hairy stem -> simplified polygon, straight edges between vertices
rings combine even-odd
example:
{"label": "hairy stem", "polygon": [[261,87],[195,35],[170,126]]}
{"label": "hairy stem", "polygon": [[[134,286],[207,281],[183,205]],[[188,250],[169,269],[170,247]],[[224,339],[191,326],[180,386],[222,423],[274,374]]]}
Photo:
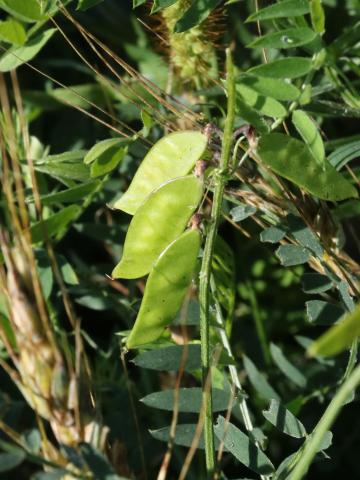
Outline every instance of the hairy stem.
{"label": "hairy stem", "polygon": [[360,383],[360,366],[358,366],[342,385],[330,403],[305,445],[301,455],[292,473],[289,477],[289,480],[301,480],[306,474],[309,467],[320,446],[326,432],[329,430],[336,419],[346,400],[351,393]]}
{"label": "hairy stem", "polygon": [[226,53],[227,81],[227,91],[228,97],[227,110],[220,162],[220,170],[214,190],[214,195],[209,228],[205,243],[202,265],[200,275],[200,286],[199,291],[200,313],[201,352],[202,370],[203,398],[203,403],[205,411],[204,427],[205,449],[207,473],[209,478],[213,475],[215,468],[214,433],[213,428],[211,386],[211,380],[209,389],[205,388],[207,381],[211,374],[210,369],[210,356],[209,333],[210,315],[209,317],[210,295],[210,285],[211,269],[215,239],[216,239],[226,181],[226,175],[231,155],[232,136],[234,121],[235,97],[235,88],[232,58],[229,48]]}

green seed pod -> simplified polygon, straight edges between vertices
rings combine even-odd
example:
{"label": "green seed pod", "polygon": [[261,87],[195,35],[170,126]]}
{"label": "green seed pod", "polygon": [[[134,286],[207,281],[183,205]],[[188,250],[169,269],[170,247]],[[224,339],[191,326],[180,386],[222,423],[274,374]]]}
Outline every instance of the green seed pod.
{"label": "green seed pod", "polygon": [[114,204],[114,208],[122,210],[133,215],[151,192],[165,182],[180,176],[187,175],[204,152],[207,144],[207,137],[200,132],[194,131],[183,131],[173,133],[163,137],[150,149],[137,171],[126,193]]}
{"label": "green seed pod", "polygon": [[172,180],[162,185],[150,195],[137,211],[130,224],[125,241],[122,259],[112,272],[113,278],[138,278],[149,273],[154,263],[167,246],[183,232],[191,216],[197,207],[201,199],[203,189],[201,181],[194,174]]}
{"label": "green seed pod", "polygon": [[155,340],[160,337],[166,327],[175,317],[181,306],[193,276],[200,247],[201,237],[199,230],[192,229],[185,232],[170,244],[167,249],[163,252],[154,266],[147,282],[143,299],[135,324],[126,343],[127,349],[135,348]]}

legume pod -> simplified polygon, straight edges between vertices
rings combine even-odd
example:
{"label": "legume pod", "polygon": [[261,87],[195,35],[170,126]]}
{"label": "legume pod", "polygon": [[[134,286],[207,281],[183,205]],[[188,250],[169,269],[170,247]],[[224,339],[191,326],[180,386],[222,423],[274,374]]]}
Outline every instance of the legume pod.
{"label": "legume pod", "polygon": [[136,348],[159,338],[168,324],[174,319],[181,306],[193,276],[200,247],[201,237],[199,230],[192,229],[186,231],[170,244],[155,263],[147,282],[143,299],[136,321],[126,343],[127,349]]}
{"label": "legume pod", "polygon": [[200,202],[202,194],[202,182],[192,174],[184,177],[179,177],[164,184],[154,191],[139,208],[131,221],[124,244],[123,257],[112,273],[113,278],[125,278],[129,279],[141,277],[149,273],[154,263],[165,248],[183,232],[191,216]]}
{"label": "legume pod", "polygon": [[128,189],[122,197],[114,204],[114,208],[122,210],[133,215],[151,192],[165,182],[180,176],[187,175],[204,152],[207,144],[207,137],[200,132],[196,131],[182,131],[169,134],[160,139],[150,150],[145,157],[137,171]]}

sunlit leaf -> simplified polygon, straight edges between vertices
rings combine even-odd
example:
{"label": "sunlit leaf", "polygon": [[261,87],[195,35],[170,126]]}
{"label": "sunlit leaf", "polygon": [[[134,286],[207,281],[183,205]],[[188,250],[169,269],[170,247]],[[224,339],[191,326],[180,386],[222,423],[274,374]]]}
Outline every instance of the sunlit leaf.
{"label": "sunlit leaf", "polygon": [[331,328],[311,345],[308,351],[309,355],[314,356],[328,356],[337,355],[347,348],[351,346],[352,342],[360,336],[360,304],[352,312],[347,314],[339,323]]}
{"label": "sunlit leaf", "polygon": [[80,207],[76,205],[71,205],[54,214],[48,218],[42,221],[33,224],[30,230],[32,238],[33,243],[37,243],[45,240],[45,231],[48,238],[56,237],[64,233],[68,227],[71,222],[75,220],[78,216],[81,211]]}
{"label": "sunlit leaf", "polygon": [[23,45],[26,40],[26,33],[23,26],[18,22],[12,19],[0,22],[0,40],[10,43],[14,45]]}
{"label": "sunlit leaf", "polygon": [[314,30],[315,31],[320,34],[324,33],[325,29],[325,15],[324,10],[322,4],[322,0],[310,0],[309,4],[310,8],[311,20],[312,26]]}
{"label": "sunlit leaf", "polygon": [[320,166],[323,166],[325,157],[325,150],[323,142],[317,126],[313,120],[302,110],[294,110],[292,117],[292,121],[295,127],[298,131],[304,141],[308,146],[315,159]]}
{"label": "sunlit leaf", "polygon": [[5,72],[12,70],[20,65],[33,59],[46,44],[55,33],[56,29],[49,29],[32,38],[24,45],[20,47],[14,46],[7,50],[0,59],[0,71]]}
{"label": "sunlit leaf", "polygon": [[300,96],[300,90],[292,84],[285,81],[281,79],[268,77],[264,77],[252,75],[242,75],[237,83],[238,84],[242,84],[247,86],[253,89],[264,96],[268,96],[275,99],[282,101],[292,101],[297,100]]}
{"label": "sunlit leaf", "polygon": [[278,59],[271,62],[258,65],[249,69],[248,72],[264,77],[285,79],[287,78],[292,79],[300,77],[305,75],[311,71],[313,64],[311,59],[302,57],[288,57]]}
{"label": "sunlit leaf", "polygon": [[335,201],[358,196],[357,191],[353,185],[335,170],[329,162],[324,161],[324,167],[320,167],[315,161],[306,144],[296,139],[284,134],[276,133],[272,133],[261,137],[257,150],[261,160],[278,174],[291,181],[321,199]]}
{"label": "sunlit leaf", "polygon": [[236,86],[237,95],[241,98],[240,99],[252,108],[258,111],[267,116],[277,118],[286,115],[286,110],[284,106],[278,101],[273,98],[264,96],[260,94],[253,88],[247,85],[238,83]]}
{"label": "sunlit leaf", "polygon": [[43,205],[50,205],[58,203],[73,203],[83,199],[96,191],[100,184],[96,179],[95,181],[91,181],[78,186],[73,187],[59,192],[42,196],[41,199]]}
{"label": "sunlit leaf", "polygon": [[247,20],[248,22],[253,21],[273,19],[277,18],[299,16],[305,14],[309,12],[309,4],[308,0],[285,0],[278,3],[268,6],[257,11],[250,15]]}
{"label": "sunlit leaf", "polygon": [[260,47],[263,48],[282,48],[287,49],[297,47],[309,43],[316,38],[316,33],[308,27],[300,27],[298,28],[292,28],[273,33],[267,34],[256,39],[251,43],[247,46],[254,48]]}
{"label": "sunlit leaf", "polygon": [[0,0],[0,8],[22,21],[27,22],[34,22],[45,19],[45,15],[41,8],[41,3],[37,0]]}

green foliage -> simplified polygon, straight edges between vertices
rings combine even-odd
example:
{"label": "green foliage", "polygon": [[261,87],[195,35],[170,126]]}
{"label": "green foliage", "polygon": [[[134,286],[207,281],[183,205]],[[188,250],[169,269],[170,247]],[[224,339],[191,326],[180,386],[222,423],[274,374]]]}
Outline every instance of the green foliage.
{"label": "green foliage", "polygon": [[186,31],[202,23],[210,14],[221,2],[221,0],[198,0],[197,2],[193,2],[188,10],[184,14],[177,22],[174,29],[174,33],[181,33]]}
{"label": "green foliage", "polygon": [[215,428],[215,432],[219,440],[223,441],[225,446],[237,460],[255,472],[264,475],[268,475],[273,473],[274,467],[266,455],[239,429],[231,423],[227,424],[224,417],[219,416]]}
{"label": "green foliage", "polygon": [[7,72],[19,66],[24,63],[28,62],[33,59],[46,44],[57,30],[53,29],[49,29],[41,33],[35,37],[29,39],[23,46],[17,47],[16,45],[18,42],[15,43],[15,46],[11,47],[6,53],[1,56],[0,61],[0,72]]}
{"label": "green foliage", "polygon": [[253,14],[248,17],[247,21],[253,21],[274,19],[278,18],[296,16],[300,16],[309,12],[309,3],[305,0],[285,0],[277,4],[271,5],[260,10]]}
{"label": "green foliage", "polygon": [[359,82],[359,18],[355,0],[275,0],[268,2],[203,0],[127,0],[67,0],[60,3],[53,0],[0,0],[0,57],[1,231],[0,352],[1,356],[0,429],[0,476],[23,479],[93,478],[110,480],[130,478],[259,478],[263,480],[299,480],[303,478],[359,478],[360,470],[354,459],[359,438],[356,427],[358,388],[359,284],[358,200],[360,139],[355,124],[360,115]]}
{"label": "green foliage", "polygon": [[297,438],[301,438],[306,436],[306,432],[305,428],[301,422],[288,410],[276,400],[272,399],[268,410],[264,411],[263,412],[264,417],[277,428],[284,433],[290,436]]}
{"label": "green foliage", "polygon": [[[257,151],[261,160],[278,174],[291,181],[297,185],[302,187],[317,197],[326,200],[342,200],[359,195],[353,185],[335,170],[329,162],[324,162],[323,166],[319,166],[314,160],[312,155],[307,146],[298,140],[279,133],[271,133],[261,138]],[[292,159],[291,163],[287,162],[290,157]]]}
{"label": "green foliage", "polygon": [[[179,395],[177,407],[180,412],[188,412],[199,413],[202,405],[202,388],[194,387],[192,388],[187,388],[179,389]],[[149,407],[172,411],[176,405],[175,403],[174,390],[167,390],[165,391],[151,393],[140,400]],[[226,411],[231,401],[230,393],[219,389],[212,389],[213,403],[213,412]]]}
{"label": "green foliage", "polygon": [[297,47],[305,45],[313,41],[317,37],[314,31],[307,27],[300,27],[298,28],[290,28],[282,30],[278,32],[272,33],[267,34],[255,40],[248,45],[248,47],[253,48],[265,48],[288,49]]}

